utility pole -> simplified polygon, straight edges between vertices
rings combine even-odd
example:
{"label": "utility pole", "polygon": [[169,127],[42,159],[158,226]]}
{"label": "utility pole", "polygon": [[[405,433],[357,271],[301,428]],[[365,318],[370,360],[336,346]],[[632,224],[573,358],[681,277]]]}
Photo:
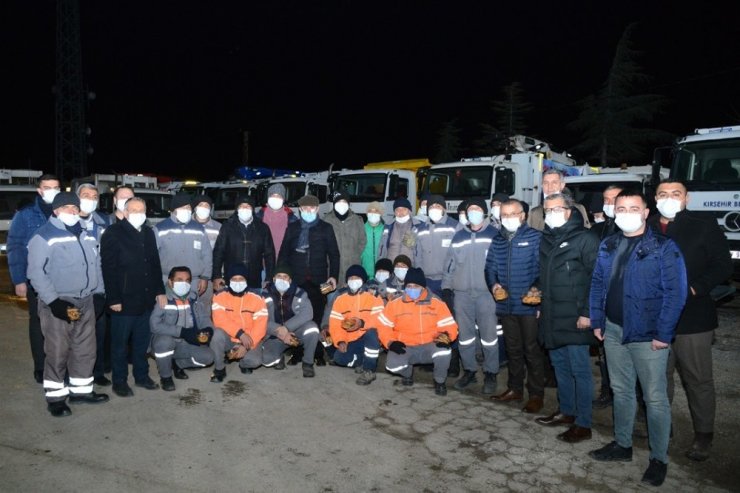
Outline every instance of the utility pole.
{"label": "utility pole", "polygon": [[54,88],[55,98],[55,171],[60,180],[66,181],[87,175],[87,153],[82,74],[79,8],[79,0],[56,0],[56,83]]}

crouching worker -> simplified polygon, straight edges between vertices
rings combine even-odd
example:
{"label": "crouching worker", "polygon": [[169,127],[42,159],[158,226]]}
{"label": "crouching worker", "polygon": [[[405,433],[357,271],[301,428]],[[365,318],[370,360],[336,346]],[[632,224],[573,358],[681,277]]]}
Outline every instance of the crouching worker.
{"label": "crouching worker", "polygon": [[248,268],[243,264],[233,264],[226,269],[227,288],[213,297],[212,314],[215,329],[210,345],[215,354],[214,372],[211,377],[211,382],[222,382],[226,375],[224,356],[228,351],[228,360],[238,361],[241,372],[245,374],[262,365],[262,342],[266,334],[268,315],[266,304],[262,297],[247,290]]}
{"label": "crouching worker", "polygon": [[319,330],[317,325],[313,320],[313,309],[306,291],[292,283],[291,270],[285,265],[276,267],[272,283],[268,284],[263,293],[269,315],[269,319],[267,323],[267,338],[263,345],[263,365],[280,370],[285,368],[284,352],[290,347],[303,346],[303,354],[302,363],[303,377],[310,378],[315,376],[314,365],[314,356],[319,337]]}
{"label": "crouching worker", "polygon": [[446,380],[451,358],[451,344],[458,336],[458,327],[446,304],[427,289],[424,272],[418,268],[410,268],[405,276],[403,295],[389,302],[379,317],[379,336],[382,343],[388,350],[386,368],[389,372],[401,375],[403,386],[413,386],[413,364],[433,364],[433,376],[435,384],[435,393],[442,396],[447,394]]}
{"label": "crouching worker", "polygon": [[214,361],[214,351],[208,346],[214,333],[207,306],[200,302],[196,294],[191,292],[191,271],[187,266],[173,267],[169,273],[166,288],[167,303],[163,308],[158,304],[154,307],[150,320],[152,338],[151,345],[159,371],[162,389],[166,391],[175,391],[173,376],[177,379],[189,379],[183,368],[201,368],[211,365]]}
{"label": "crouching worker", "polygon": [[380,349],[380,344],[377,332],[377,317],[383,309],[383,303],[382,299],[368,291],[365,285],[367,281],[367,274],[362,266],[356,264],[349,267],[346,273],[347,287],[341,289],[338,295],[334,300],[329,319],[329,336],[334,348],[333,355],[333,361],[336,365],[354,368],[359,375],[356,381],[357,385],[368,385],[376,379],[376,370]]}

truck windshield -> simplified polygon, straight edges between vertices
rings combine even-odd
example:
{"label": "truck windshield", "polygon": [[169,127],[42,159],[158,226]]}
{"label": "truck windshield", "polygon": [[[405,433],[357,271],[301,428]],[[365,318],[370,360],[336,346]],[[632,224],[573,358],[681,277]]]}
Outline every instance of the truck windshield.
{"label": "truck windshield", "polygon": [[715,185],[737,185],[740,181],[740,139],[728,139],[700,142],[688,143],[681,146],[675,156],[673,164],[673,177],[686,181],[690,185],[708,184]]}
{"label": "truck windshield", "polygon": [[491,192],[493,167],[489,166],[460,166],[462,167],[430,169],[427,177],[429,193],[442,195],[447,199],[466,199],[472,197],[483,197],[487,198],[491,196]]}
{"label": "truck windshield", "polygon": [[369,173],[365,174],[346,175],[337,177],[334,187],[335,192],[345,192],[349,197],[351,202],[359,202],[384,201],[386,188],[386,179],[387,175],[383,173]]}
{"label": "truck windshield", "polygon": [[11,220],[13,217],[16,211],[27,205],[32,204],[38,195],[35,188],[31,188],[27,191],[10,191],[2,190],[0,197],[0,220]]}
{"label": "truck windshield", "polygon": [[214,204],[214,210],[236,210],[235,202],[238,196],[246,196],[250,195],[250,188],[246,186],[242,187],[237,187],[221,188],[218,192]]}

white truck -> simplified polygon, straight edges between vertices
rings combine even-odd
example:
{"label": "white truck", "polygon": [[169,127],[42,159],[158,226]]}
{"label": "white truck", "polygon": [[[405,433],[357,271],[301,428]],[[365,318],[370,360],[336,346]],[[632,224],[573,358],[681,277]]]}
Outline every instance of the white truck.
{"label": "white truck", "polygon": [[672,147],[656,149],[653,165],[656,173],[662,168],[669,168],[670,177],[682,180],[686,185],[689,193],[687,209],[702,212],[715,219],[728,239],[734,266],[734,279],[740,279],[740,125],[721,127],[696,129],[694,133],[677,139]]}

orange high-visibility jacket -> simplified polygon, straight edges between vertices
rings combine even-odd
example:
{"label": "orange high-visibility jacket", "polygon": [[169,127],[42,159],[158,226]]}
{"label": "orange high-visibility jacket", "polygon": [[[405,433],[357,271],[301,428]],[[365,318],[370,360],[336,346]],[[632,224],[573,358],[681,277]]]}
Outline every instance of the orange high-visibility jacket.
{"label": "orange high-visibility jacket", "polygon": [[248,291],[242,296],[236,296],[228,291],[223,291],[214,296],[212,307],[212,316],[215,327],[223,329],[231,338],[235,342],[239,342],[238,336],[242,331],[250,336],[255,346],[265,337],[268,319],[268,313],[264,299],[258,295]]}
{"label": "orange high-visibility jacket", "polygon": [[389,302],[379,316],[378,334],[381,342],[386,348],[392,341],[399,341],[411,346],[423,345],[432,342],[439,333],[446,332],[453,341],[458,337],[458,327],[446,304],[428,290],[424,289],[417,301],[411,300],[406,294]]}
{"label": "orange high-visibility jacket", "polygon": [[[329,333],[335,348],[340,341],[350,343],[362,337],[367,329],[376,328],[379,326],[377,316],[383,311],[383,303],[382,299],[367,291],[360,291],[356,294],[352,294],[348,292],[339,295],[334,301],[329,319]],[[346,331],[341,325],[344,319],[355,317],[363,320],[364,324],[363,328],[350,332]]]}

